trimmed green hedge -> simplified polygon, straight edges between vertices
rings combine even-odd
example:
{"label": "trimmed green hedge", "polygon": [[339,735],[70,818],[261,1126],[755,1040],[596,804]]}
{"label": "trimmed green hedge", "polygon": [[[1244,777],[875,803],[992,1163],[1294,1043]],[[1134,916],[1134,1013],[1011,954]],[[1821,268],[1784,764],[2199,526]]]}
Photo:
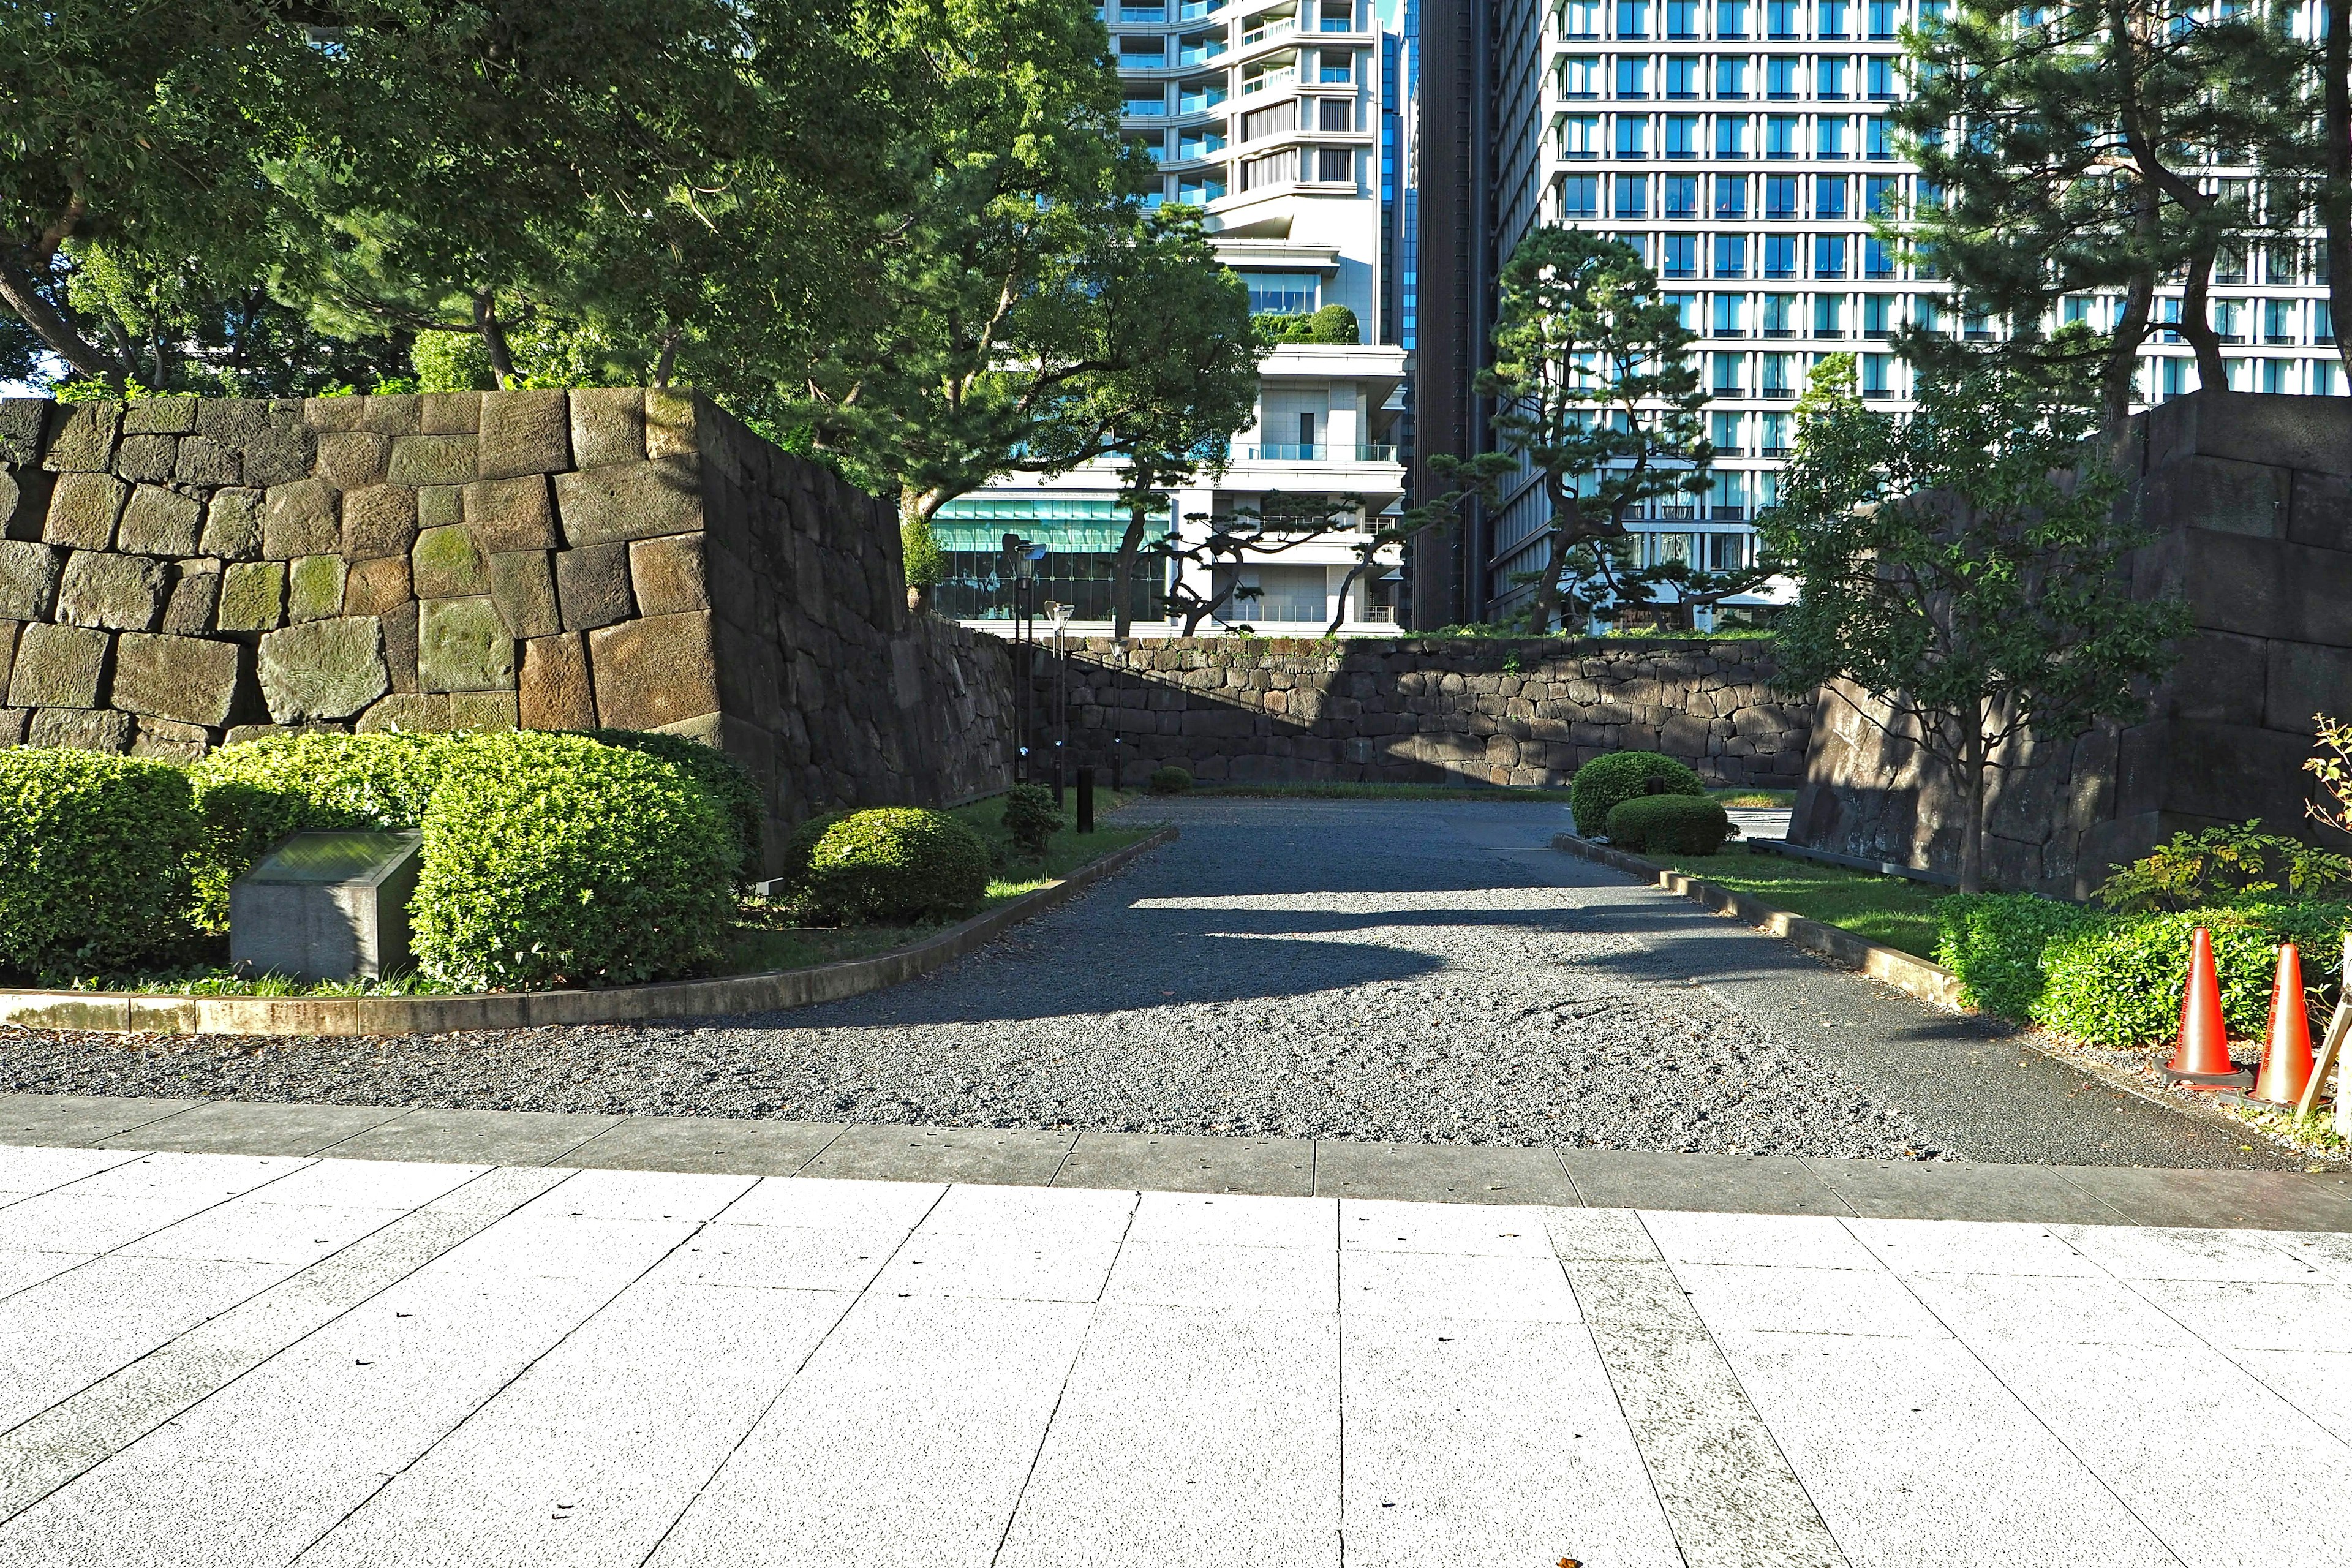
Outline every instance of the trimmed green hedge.
{"label": "trimmed green hedge", "polygon": [[683,769],[641,751],[601,744],[586,736],[524,731],[475,736],[454,745],[424,817],[424,868],[411,908],[414,950],[421,969],[436,980],[463,986],[522,989],[633,984],[696,973],[718,957],[734,909],[730,885],[740,851],[725,814]]}
{"label": "trimmed green hedge", "polygon": [[1189,770],[1171,764],[1154,769],[1148,777],[1148,787],[1153,795],[1173,795],[1184,793],[1192,787],[1193,776]]}
{"label": "trimmed green hedge", "polygon": [[1710,797],[1677,795],[1639,795],[1622,801],[1610,811],[1604,822],[1610,845],[1637,854],[1660,853],[1685,856],[1709,856],[1716,853],[1733,831],[1725,807]]}
{"label": "trimmed green hedge", "polygon": [[709,794],[726,816],[738,848],[739,868],[735,877],[739,885],[758,878],[763,864],[765,803],[758,785],[742,763],[717,748],[683,736],[650,731],[601,729],[583,732],[604,744],[645,752],[677,767]]}
{"label": "trimmed green hedge", "polygon": [[1053,835],[1062,829],[1065,822],[1060,808],[1055,805],[1052,791],[1040,785],[1015,785],[1005,796],[1002,818],[1003,830],[1023,851],[1034,856],[1044,854]]}
{"label": "trimmed green hedge", "polygon": [[941,812],[913,808],[880,808],[852,813],[832,823],[812,846],[803,887],[813,913],[821,918],[856,922],[891,923],[963,917],[976,911],[986,896],[991,858],[980,837],[960,821]]}
{"label": "trimmed green hedge", "polygon": [[0,749],[0,963],[31,975],[106,972],[160,956],[185,936],[190,858],[201,837],[190,784],[184,771],[166,763],[69,749]]}
{"label": "trimmed green hedge", "polygon": [[2103,918],[2079,906],[2021,892],[1946,896],[1933,905],[1939,927],[1934,959],[1959,981],[1963,1000],[1985,1013],[2019,1021],[2030,1020],[2044,989],[2042,952],[2050,940]]}
{"label": "trimmed green hedge", "polygon": [[1579,769],[1570,781],[1570,804],[1579,834],[1591,837],[1606,834],[1610,813],[1623,801],[1646,795],[1650,778],[1664,780],[1667,795],[1705,796],[1706,783],[1687,765],[1675,759],[1647,752],[1620,751],[1594,758]]}

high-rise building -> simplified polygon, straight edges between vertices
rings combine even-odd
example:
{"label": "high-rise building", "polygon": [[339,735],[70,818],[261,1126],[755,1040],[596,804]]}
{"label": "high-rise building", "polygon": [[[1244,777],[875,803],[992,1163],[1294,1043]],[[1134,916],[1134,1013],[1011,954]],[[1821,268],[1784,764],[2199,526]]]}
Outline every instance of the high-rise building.
{"label": "high-rise building", "polygon": [[[1373,519],[1401,504],[1405,475],[1396,447],[1407,356],[1398,339],[1412,313],[1410,287],[1399,289],[1398,205],[1408,186],[1410,41],[1381,21],[1373,0],[1112,0],[1101,10],[1125,89],[1124,131],[1161,165],[1161,188],[1150,199],[1199,205],[1214,252],[1245,279],[1255,313],[1301,317],[1338,304],[1354,314],[1357,342],[1280,342],[1263,363],[1255,423],[1235,436],[1225,472],[1175,495],[1164,527],[1199,534],[1198,518],[1229,515],[1269,495],[1360,497]],[[1113,553],[1125,525],[1115,464],[1099,463],[1044,482],[1016,476],[947,504],[935,525],[948,570],[935,606],[974,626],[1002,625],[1012,610],[1000,545],[1009,531],[1045,547],[1035,599],[1069,605],[1073,630],[1101,632],[1113,618]],[[1272,632],[1320,634],[1338,612],[1344,631],[1394,627],[1400,563],[1384,563],[1339,595],[1364,534],[1343,532],[1227,569],[1244,587],[1203,632],[1241,625]],[[1160,605],[1158,582],[1138,582],[1130,608],[1139,635],[1175,631]],[[1196,571],[1195,592],[1224,588]]]}
{"label": "high-rise building", "polygon": [[[1862,397],[1901,409],[1912,390],[1890,341],[1906,322],[1989,341],[1991,322],[1953,319],[1948,283],[1926,276],[1871,232],[1873,213],[1906,210],[1918,196],[1916,170],[1900,159],[1888,111],[1906,91],[1902,29],[1941,14],[1944,0],[1546,0],[1540,6],[1481,0],[1420,0],[1425,71],[1419,139],[1425,190],[1440,167],[1471,192],[1444,217],[1423,201],[1415,408],[1463,408],[1449,438],[1436,437],[1426,413],[1417,423],[1416,451],[1467,454],[1491,440],[1470,384],[1486,354],[1496,268],[1534,225],[1561,223],[1616,235],[1644,255],[1692,331],[1711,402],[1706,416],[1717,454],[1711,492],[1689,505],[1654,505],[1638,525],[1642,563],[1684,559],[1716,569],[1753,559],[1755,514],[1772,502],[1791,437],[1791,409],[1812,365],[1827,353],[1854,353]],[[2342,393],[2316,246],[2286,236],[2255,254],[2225,252],[2214,269],[2212,319],[2226,348],[2230,385],[2239,391]],[[1452,538],[1415,550],[1412,621],[1424,626],[1508,610],[1549,555],[1539,495],[1524,484]],[[2177,333],[2157,332],[2145,350],[2138,391],[2144,404],[2196,389],[2195,363]],[[2089,297],[2063,300],[2061,318],[2112,326],[2121,300]],[[2179,319],[2179,288],[2159,289],[2158,319]],[[2252,177],[2251,169],[2215,168],[2208,189]],[[1459,265],[1442,268],[1433,258],[1441,243],[1459,247]],[[2301,4],[2294,24],[2309,37],[2319,8]]]}

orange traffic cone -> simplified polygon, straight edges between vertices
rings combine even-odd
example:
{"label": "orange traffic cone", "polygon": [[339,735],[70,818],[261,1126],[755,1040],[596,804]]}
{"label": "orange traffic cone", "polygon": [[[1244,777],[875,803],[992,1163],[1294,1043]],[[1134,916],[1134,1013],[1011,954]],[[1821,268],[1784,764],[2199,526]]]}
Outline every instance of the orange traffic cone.
{"label": "orange traffic cone", "polygon": [[2290,942],[2281,947],[2267,1042],[2253,1098],[2277,1104],[2296,1103],[2315,1067],[2299,956],[2296,948]]}
{"label": "orange traffic cone", "polygon": [[2230,1056],[2210,932],[2200,926],[2194,932],[2179,1038],[2172,1059],[2162,1070],[2167,1080],[2201,1088],[2249,1088],[2252,1075],[2236,1068]]}

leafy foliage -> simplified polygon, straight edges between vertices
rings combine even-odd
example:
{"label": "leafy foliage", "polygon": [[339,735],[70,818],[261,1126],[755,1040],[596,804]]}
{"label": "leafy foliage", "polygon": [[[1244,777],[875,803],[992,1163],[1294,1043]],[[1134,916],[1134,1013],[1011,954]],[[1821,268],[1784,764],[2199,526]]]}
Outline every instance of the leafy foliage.
{"label": "leafy foliage", "polygon": [[803,883],[805,900],[815,917],[845,922],[885,923],[960,918],[976,911],[986,894],[990,867],[988,849],[975,832],[946,813],[915,808],[879,808],[850,813],[833,823],[813,846]]}
{"label": "leafy foliage", "polygon": [[1204,620],[1220,614],[1246,631],[1247,606],[1261,595],[1242,582],[1242,568],[1248,561],[1273,558],[1342,533],[1359,533],[1359,562],[1370,562],[1381,543],[1396,536],[1367,523],[1363,500],[1358,496],[1305,496],[1270,490],[1254,503],[1243,503],[1223,515],[1188,514],[1188,521],[1205,524],[1205,531],[1189,537],[1170,535],[1150,544],[1148,552],[1172,563],[1166,600],[1171,615],[1182,620],[1181,637],[1193,637]]}
{"label": "leafy foliage", "polygon": [[1611,808],[1603,821],[1611,846],[1636,854],[1712,856],[1734,832],[1724,805],[1706,795],[1670,795],[1632,796]]}
{"label": "leafy foliage", "polygon": [[1580,833],[1591,837],[1608,832],[1606,825],[1612,811],[1620,803],[1649,793],[1650,780],[1663,780],[1664,793],[1679,795],[1706,795],[1706,784],[1687,764],[1659,753],[1622,750],[1595,757],[1578,769],[1570,783],[1571,809]]}
{"label": "leafy foliage", "polygon": [[21,748],[0,751],[0,964],[29,975],[113,970],[161,955],[184,937],[189,858],[198,840],[198,826],[187,778],[170,764],[64,749]]}
{"label": "leafy foliage", "polygon": [[1032,856],[1042,855],[1053,835],[1063,828],[1064,817],[1050,790],[1035,784],[1015,785],[1005,796],[1003,811],[1003,827],[1020,849]]}
{"label": "leafy foliage", "polygon": [[1194,779],[1190,771],[1180,766],[1171,764],[1153,769],[1148,778],[1148,786],[1151,794],[1163,795],[1183,794],[1191,789]]}
{"label": "leafy foliage", "polygon": [[2044,989],[2043,952],[2051,940],[2099,919],[2079,906],[2025,893],[1950,895],[1933,905],[1938,927],[1934,961],[1958,979],[1964,1001],[1988,1014],[2017,1021],[2030,1020]]}
{"label": "leafy foliage", "polygon": [[2329,1005],[2334,959],[2352,914],[2352,906],[2337,903],[2242,905],[2094,920],[2053,934],[2042,952],[2043,987],[2032,1008],[2033,1019],[2060,1033],[2098,1047],[2121,1047],[2158,1045],[2172,1038],[2178,1029],[2192,931],[2201,925],[2211,934],[2225,1018],[2234,1037],[2259,1037],[2266,1023],[2274,984],[2277,945],[2293,941],[2305,955],[2325,955],[2325,962],[2305,963],[2310,1005]]}
{"label": "leafy foliage", "polygon": [[1341,303],[1325,304],[1313,312],[1291,314],[1269,313],[1253,318],[1259,337],[1268,344],[1297,343],[1336,345],[1356,344],[1360,340],[1360,324],[1354,310]]}
{"label": "leafy foliage", "polygon": [[588,737],[604,744],[643,752],[674,765],[708,795],[727,824],[737,853],[734,880],[740,885],[756,877],[763,865],[766,805],[759,786],[743,764],[723,751],[688,737],[651,731],[602,729],[585,731]]}
{"label": "leafy foliage", "polygon": [[2121,912],[2174,911],[2244,900],[2260,902],[2282,891],[2299,903],[2342,897],[2352,890],[2352,860],[2287,837],[2260,833],[2259,820],[2179,834],[2147,856],[2115,869],[2095,894],[2101,906]]}

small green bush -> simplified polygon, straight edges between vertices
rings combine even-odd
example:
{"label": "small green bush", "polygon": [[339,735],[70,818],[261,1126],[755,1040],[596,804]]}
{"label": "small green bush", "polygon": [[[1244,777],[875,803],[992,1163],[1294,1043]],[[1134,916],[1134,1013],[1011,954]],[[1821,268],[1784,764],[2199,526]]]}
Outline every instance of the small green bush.
{"label": "small green bush", "polygon": [[1293,342],[1352,346],[1360,341],[1360,321],[1350,308],[1341,304],[1328,304],[1310,313],[1268,313],[1254,319],[1261,341],[1269,343]]}
{"label": "small green bush", "polygon": [[1946,896],[1933,904],[1939,926],[1934,961],[1959,980],[1963,1000],[1985,1013],[2020,1022],[2029,1020],[2044,990],[2043,953],[2050,940],[2099,920],[2095,914],[2073,904],[2021,893]]}
{"label": "small green bush", "polygon": [[645,752],[677,767],[708,793],[730,825],[731,835],[738,847],[739,865],[735,879],[739,886],[757,878],[763,865],[765,803],[758,785],[742,763],[719,749],[684,736],[648,731],[601,729],[583,732],[604,744]]}
{"label": "small green bush", "polygon": [[2352,905],[2310,903],[2231,906],[2152,914],[2095,918],[2051,938],[2042,953],[2043,989],[2032,1012],[2036,1021],[2084,1043],[2113,1048],[2158,1045],[2177,1033],[2192,932],[2200,925],[2210,931],[2226,1020],[2233,1037],[2258,1037],[2266,1026],[2279,943],[2293,941],[2305,956],[2305,973],[2314,1005],[2325,1007],[2345,927],[2352,921]]}
{"label": "small green bush", "polygon": [[805,885],[814,849],[827,832],[850,814],[845,810],[816,815],[801,822],[788,837],[782,858],[782,871],[779,879],[788,887],[797,889]]}
{"label": "small green bush", "polygon": [[1621,802],[1647,794],[1650,778],[1665,780],[1665,795],[1704,797],[1706,785],[1686,764],[1658,753],[1628,751],[1609,753],[1593,759],[1579,769],[1570,782],[1570,803],[1579,833],[1590,838],[1606,833],[1610,812]]}
{"label": "small green bush", "polygon": [[1167,765],[1153,770],[1148,777],[1149,790],[1155,795],[1173,795],[1184,793],[1190,789],[1193,781],[1191,772],[1180,766]]}
{"label": "small green bush", "polygon": [[1043,856],[1053,835],[1064,827],[1064,817],[1050,790],[1039,785],[1016,785],[1006,795],[1002,819],[1004,831],[1024,852],[1034,856]]}
{"label": "small green bush", "polygon": [[215,932],[227,928],[229,887],[279,839],[297,831],[347,828],[415,829],[423,823],[427,803],[457,739],[446,735],[387,731],[355,735],[309,733],[268,737],[212,752],[187,769],[203,829],[193,874],[195,924]]}
{"label": "small green bush", "polygon": [[813,847],[803,887],[810,910],[814,917],[853,923],[893,923],[966,916],[976,910],[985,897],[989,874],[989,852],[977,833],[946,813],[917,808],[879,808],[853,813],[832,824]]}
{"label": "small green bush", "polygon": [[729,884],[739,853],[721,810],[684,770],[639,750],[604,745],[583,735],[524,731],[476,736],[453,745],[424,819],[424,867],[411,907],[414,952],[425,974],[444,984],[471,988],[535,989],[638,983],[695,973],[718,956],[734,909]]}
{"label": "small green bush", "polygon": [[1657,853],[1687,856],[1714,855],[1733,831],[1725,808],[1710,797],[1682,795],[1664,795],[1628,798],[1612,808],[1604,821],[1611,846],[1638,854]]}
{"label": "small green bush", "polygon": [[2289,901],[2305,902],[2343,898],[2352,888],[2352,861],[2290,837],[2261,833],[2259,819],[2238,826],[2214,826],[2194,833],[2181,832],[2148,855],[2114,870],[2094,895],[2102,906],[2123,913],[2177,910],[2242,901],[2263,901],[2283,893]]}
{"label": "small green bush", "polygon": [[0,749],[0,963],[30,975],[113,971],[163,953],[184,935],[190,858],[200,837],[189,780],[180,769],[165,763],[65,749]]}

